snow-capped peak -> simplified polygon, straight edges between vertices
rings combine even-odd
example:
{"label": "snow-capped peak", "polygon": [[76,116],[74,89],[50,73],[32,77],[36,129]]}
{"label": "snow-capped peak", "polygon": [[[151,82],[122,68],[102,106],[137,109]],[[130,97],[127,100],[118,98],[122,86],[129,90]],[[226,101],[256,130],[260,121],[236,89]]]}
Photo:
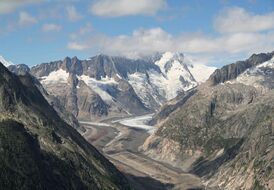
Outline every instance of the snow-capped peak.
{"label": "snow-capped peak", "polygon": [[11,66],[9,65],[14,65],[11,61],[7,61],[4,57],[0,55],[0,62],[6,67]]}
{"label": "snow-capped peak", "polygon": [[187,56],[182,53],[178,52],[165,52],[158,61],[155,62],[156,66],[157,64],[164,75],[169,72],[167,71],[173,68],[178,71],[178,69],[185,72],[185,73],[189,73],[191,75],[184,76],[188,78],[192,81],[191,76],[195,79],[196,82],[200,83],[206,81],[210,75],[214,72],[216,68],[214,67],[210,67],[203,64],[197,64],[191,57]]}
{"label": "snow-capped peak", "polygon": [[154,63],[159,66],[160,69],[163,74],[166,73],[167,64],[170,63],[172,64],[172,62],[176,62],[180,64],[182,64],[184,60],[184,55],[181,53],[180,53],[167,52],[163,53],[159,60]]}

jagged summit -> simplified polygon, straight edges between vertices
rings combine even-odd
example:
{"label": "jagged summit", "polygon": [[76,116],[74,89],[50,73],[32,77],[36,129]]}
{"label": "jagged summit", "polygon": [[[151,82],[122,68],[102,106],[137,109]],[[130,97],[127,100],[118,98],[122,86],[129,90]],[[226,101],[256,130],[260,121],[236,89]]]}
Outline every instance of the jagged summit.
{"label": "jagged summit", "polygon": [[[216,69],[203,65],[198,65],[182,53],[165,52],[151,55],[141,59],[131,59],[120,56],[111,56],[103,54],[97,55],[86,60],[81,60],[76,57],[71,58],[67,57],[62,60],[39,64],[30,69],[30,73],[39,79],[49,93],[57,96],[67,109],[72,109],[76,116],[85,118],[90,113],[99,117],[111,115],[109,113],[122,114],[139,114],[156,110],[167,101],[175,97],[179,94],[195,87],[206,80],[211,73]],[[91,99],[91,94],[93,98],[91,102],[85,102]],[[78,104],[83,102],[83,106]],[[85,96],[82,95],[85,91]],[[87,100],[86,96],[90,97]]]}

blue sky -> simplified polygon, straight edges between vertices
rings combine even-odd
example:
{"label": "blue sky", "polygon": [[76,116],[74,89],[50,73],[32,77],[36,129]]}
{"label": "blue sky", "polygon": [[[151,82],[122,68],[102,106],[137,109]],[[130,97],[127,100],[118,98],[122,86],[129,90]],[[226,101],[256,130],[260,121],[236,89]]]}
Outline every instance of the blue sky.
{"label": "blue sky", "polygon": [[246,58],[253,53],[274,51],[274,0],[191,0],[99,0],[0,0],[0,23],[2,27],[0,31],[0,54],[15,63],[24,63],[30,65],[62,59],[66,56],[75,56],[84,59],[100,53],[125,56],[135,58],[152,54],[156,52],[171,51],[183,52],[196,62],[210,65],[219,66],[230,63],[237,60]]}

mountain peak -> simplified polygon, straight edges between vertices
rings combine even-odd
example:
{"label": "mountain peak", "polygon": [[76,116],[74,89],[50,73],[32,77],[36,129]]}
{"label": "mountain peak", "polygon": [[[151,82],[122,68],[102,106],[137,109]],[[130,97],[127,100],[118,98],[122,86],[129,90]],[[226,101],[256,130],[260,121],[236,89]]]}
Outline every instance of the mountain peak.
{"label": "mountain peak", "polygon": [[14,65],[11,61],[7,61],[1,54],[0,57],[0,62],[6,67],[11,66],[9,65]]}

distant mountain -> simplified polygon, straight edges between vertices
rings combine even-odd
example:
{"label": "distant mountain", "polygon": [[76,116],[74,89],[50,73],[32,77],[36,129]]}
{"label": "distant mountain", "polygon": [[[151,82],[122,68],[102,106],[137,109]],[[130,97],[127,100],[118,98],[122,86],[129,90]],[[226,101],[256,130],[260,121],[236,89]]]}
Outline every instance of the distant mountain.
{"label": "distant mountain", "polygon": [[131,189],[126,179],[114,166],[80,135],[77,131],[63,121],[45,99],[29,74],[21,76],[16,76],[0,63],[0,148],[0,171],[0,183],[1,189],[51,189],[49,190],[69,189]]}
{"label": "distant mountain", "polygon": [[7,61],[1,54],[0,57],[0,62],[6,67],[11,66],[9,65],[14,65],[11,61]]}
{"label": "distant mountain", "polygon": [[[154,111],[159,109],[161,105],[175,97],[179,94],[195,87],[200,83],[206,80],[215,68],[202,65],[197,65],[180,53],[175,53],[168,52],[161,54],[156,54],[152,56],[141,59],[134,60],[123,57],[119,57],[103,55],[99,55],[86,60],[80,60],[76,57],[70,58],[66,58],[62,61],[56,61],[37,65],[33,67],[28,71],[40,81],[48,93],[57,97],[62,105],[80,119],[86,120],[95,119],[100,119],[103,117],[108,117],[135,114],[141,114]],[[16,73],[23,73],[28,70],[23,64],[16,67],[9,67],[9,69]]]}
{"label": "distant mountain", "polygon": [[182,94],[164,105],[151,122],[157,124],[158,130],[147,139],[142,148],[147,155],[159,160],[178,166],[203,178],[207,186],[223,189],[274,189],[274,148],[273,144],[274,132],[274,59],[274,53],[253,54],[249,59],[231,64],[218,69],[211,75],[207,81],[196,88]]}

